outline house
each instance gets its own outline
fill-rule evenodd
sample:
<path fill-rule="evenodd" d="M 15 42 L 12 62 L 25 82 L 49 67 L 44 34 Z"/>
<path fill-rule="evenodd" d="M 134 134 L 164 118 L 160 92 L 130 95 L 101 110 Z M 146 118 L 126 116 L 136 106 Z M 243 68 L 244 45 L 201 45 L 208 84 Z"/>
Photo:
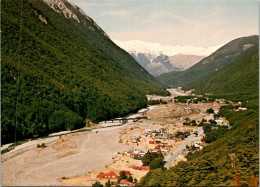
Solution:
<path fill-rule="evenodd" d="M 143 155 L 147 153 L 148 153 L 149 150 L 147 149 L 136 149 L 135 148 L 134 153 L 140 153 L 138 154 Z"/>
<path fill-rule="evenodd" d="M 146 137 L 149 136 L 151 137 L 152 136 L 152 132 L 145 132 L 144 134 Z"/>
<path fill-rule="evenodd" d="M 208 105 L 206 106 L 208 110 L 210 108 L 214 109 L 218 109 L 222 106 L 218 105 Z"/>
<path fill-rule="evenodd" d="M 171 141 L 172 141 L 176 142 L 176 138 L 167 138 Z"/>
<path fill-rule="evenodd" d="M 148 144 L 155 144 L 155 141 L 148 141 Z"/>
<path fill-rule="evenodd" d="M 155 149 L 151 149 L 150 152 L 153 153 L 158 153 L 159 155 L 160 151 L 161 150 Z"/>
<path fill-rule="evenodd" d="M 225 101 L 225 99 L 215 99 L 215 102 L 220 103 L 224 103 Z"/>
<path fill-rule="evenodd" d="M 123 172 L 128 176 L 130 176 L 130 171 L 126 170 L 121 170 L 119 173 L 119 175 Z"/>
<path fill-rule="evenodd" d="M 168 152 L 168 149 L 164 148 L 163 147 L 162 152 Z"/>
<path fill-rule="evenodd" d="M 130 153 L 130 157 L 134 158 L 134 157 L 138 156 L 136 157 L 142 156 L 138 153 Z"/>
<path fill-rule="evenodd" d="M 161 139 L 168 139 L 168 137 L 164 135 L 163 135 L 159 134 L 161 135 L 156 136 L 156 138 Z"/>
<path fill-rule="evenodd" d="M 186 156 L 187 155 L 189 151 L 185 150 L 183 150 L 182 153 L 182 155 Z"/>
<path fill-rule="evenodd" d="M 125 180 L 121 180 L 120 182 L 120 186 L 135 186 L 135 184 Z"/>
<path fill-rule="evenodd" d="M 241 111 L 247 110 L 247 108 L 243 107 L 239 107 L 238 110 Z"/>
<path fill-rule="evenodd" d="M 216 119 L 215 122 L 219 125 L 223 125 L 223 122 L 225 122 L 221 119 Z"/>
<path fill-rule="evenodd" d="M 129 151 L 124 153 L 129 156 L 130 156 L 131 153 L 133 153 L 133 151 Z"/>
<path fill-rule="evenodd" d="M 97 178 L 101 178 L 112 179 L 118 179 L 118 176 L 115 172 L 111 171 L 107 173 L 100 172 L 97 176 Z"/>
<path fill-rule="evenodd" d="M 138 170 L 144 170 L 149 171 L 150 170 L 150 166 L 134 166 L 133 169 Z"/>

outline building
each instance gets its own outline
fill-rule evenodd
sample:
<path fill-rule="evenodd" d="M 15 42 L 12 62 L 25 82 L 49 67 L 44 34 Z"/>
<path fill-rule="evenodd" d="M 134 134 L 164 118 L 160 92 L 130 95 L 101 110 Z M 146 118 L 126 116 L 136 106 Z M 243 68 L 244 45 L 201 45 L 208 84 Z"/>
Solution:
<path fill-rule="evenodd" d="M 241 111 L 247 110 L 247 108 L 243 107 L 239 107 L 238 110 Z"/>
<path fill-rule="evenodd" d="M 97 178 L 113 179 L 118 179 L 118 176 L 115 172 L 111 171 L 107 173 L 100 172 L 97 176 Z"/>
<path fill-rule="evenodd" d="M 219 125 L 223 125 L 223 122 L 225 122 L 221 119 L 216 119 L 215 122 Z"/>
<path fill-rule="evenodd" d="M 120 182 L 120 186 L 135 186 L 135 184 L 125 180 L 121 180 Z"/>

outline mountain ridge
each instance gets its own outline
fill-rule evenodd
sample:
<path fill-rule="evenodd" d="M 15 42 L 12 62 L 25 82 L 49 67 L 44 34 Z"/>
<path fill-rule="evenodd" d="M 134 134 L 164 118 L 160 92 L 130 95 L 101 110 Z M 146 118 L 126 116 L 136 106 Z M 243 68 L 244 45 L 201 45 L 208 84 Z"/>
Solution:
<path fill-rule="evenodd" d="M 197 79 L 207 75 L 212 72 L 217 71 L 230 63 L 241 56 L 249 48 L 245 48 L 244 46 L 250 44 L 254 45 L 258 45 L 258 35 L 253 35 L 251 36 L 238 38 L 229 42 L 207 57 L 203 59 L 188 69 L 182 72 L 172 72 L 163 74 L 157 77 L 160 81 L 166 85 L 178 86 L 182 86 L 191 82 L 197 80 Z"/>
<path fill-rule="evenodd" d="M 81 13 L 77 8 L 64 0 L 55 0 L 53 6 L 56 11 L 43 1 L 26 0 L 17 2 L 9 0 L 3 0 L 1 4 L 2 53 L 1 57 L 2 101 L 2 117 L 1 132 L 2 143 L 6 143 L 24 139 L 47 135 L 52 132 L 75 129 L 88 125 L 89 121 L 98 122 L 102 120 L 123 116 L 146 106 L 146 94 L 150 93 L 167 95 L 169 93 L 162 89 L 157 80 L 143 68 L 126 52 L 111 41 L 97 25 L 94 21 Z"/>

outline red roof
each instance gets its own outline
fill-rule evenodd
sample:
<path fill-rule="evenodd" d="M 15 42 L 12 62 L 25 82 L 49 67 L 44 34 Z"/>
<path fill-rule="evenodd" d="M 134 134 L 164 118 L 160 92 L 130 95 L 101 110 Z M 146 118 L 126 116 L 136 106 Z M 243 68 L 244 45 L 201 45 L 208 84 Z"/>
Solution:
<path fill-rule="evenodd" d="M 107 173 L 104 173 L 100 172 L 98 176 L 97 174 L 97 178 L 102 178 L 117 179 L 118 177 L 118 176 L 115 172 L 111 171 Z"/>
<path fill-rule="evenodd" d="M 128 181 L 122 180 L 121 179 L 120 184 L 131 186 L 135 186 L 135 184 Z"/>
<path fill-rule="evenodd" d="M 207 105 L 207 108 L 220 108 L 222 106 L 214 105 Z"/>
<path fill-rule="evenodd" d="M 130 153 L 130 157 L 139 156 L 141 155 L 138 153 Z"/>
<path fill-rule="evenodd" d="M 104 173 L 100 172 L 97 176 L 97 178 L 102 178 L 106 175 Z"/>

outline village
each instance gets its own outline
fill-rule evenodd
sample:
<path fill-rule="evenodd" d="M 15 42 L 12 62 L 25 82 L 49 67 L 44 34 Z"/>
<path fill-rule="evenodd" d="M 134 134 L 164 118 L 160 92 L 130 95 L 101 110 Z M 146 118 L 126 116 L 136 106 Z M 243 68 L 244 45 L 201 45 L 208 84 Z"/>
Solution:
<path fill-rule="evenodd" d="M 4 167 L 5 173 L 11 175 L 12 184 L 21 184 L 25 177 L 31 184 L 38 184 L 44 180 L 46 184 L 51 185 L 77 186 L 82 185 L 90 186 L 94 184 L 129 186 L 133 186 L 152 169 L 150 164 L 144 164 L 143 159 L 146 155 L 151 154 L 162 155 L 163 159 L 165 163 L 164 167 L 169 168 L 181 161 L 186 161 L 188 153 L 202 150 L 207 144 L 201 140 L 205 137 L 201 123 L 208 123 L 214 131 L 221 126 L 231 127 L 228 121 L 224 118 L 217 116 L 219 109 L 225 102 L 217 100 L 213 102 L 175 102 L 173 93 L 171 97 L 159 98 L 166 101 L 167 104 L 152 105 L 133 114 L 124 118 L 119 118 L 94 124 L 90 127 L 86 127 L 87 131 L 77 131 L 71 134 L 66 134 L 66 132 L 57 133 L 53 136 L 47 139 L 40 139 L 36 141 L 29 142 L 3 155 L 2 163 L 5 162 Z M 7 165 L 17 165 L 17 171 L 8 171 Z M 247 110 L 236 103 L 237 107 L 233 110 Z M 158 95 L 151 98 L 158 99 Z M 48 178 L 39 178 L 39 176 L 44 176 Z M 34 166 L 38 164 L 37 170 Z M 36 175 L 37 172 L 42 175 Z M 65 169 L 69 166 L 69 170 Z"/>
<path fill-rule="evenodd" d="M 91 172 L 79 178 L 71 178 L 60 180 L 63 185 L 78 185 L 85 184 L 90 185 L 96 183 L 105 185 L 109 183 L 124 186 L 134 186 L 136 181 L 138 181 L 150 171 L 150 166 L 143 165 L 142 160 L 146 154 L 156 153 L 164 155 L 164 160 L 168 166 L 167 168 L 171 167 L 182 161 L 187 161 L 186 157 L 189 152 L 193 153 L 202 149 L 206 144 L 200 140 L 205 136 L 201 127 L 197 125 L 202 122 L 210 124 L 213 120 L 216 124 L 212 126 L 212 129 L 216 129 L 220 126 L 230 126 L 227 120 L 223 118 L 214 116 L 214 114 L 218 114 L 219 108 L 224 104 L 218 101 L 211 103 L 202 102 L 195 105 L 191 104 L 173 103 L 173 99 L 168 97 L 160 98 L 161 99 L 165 99 L 168 103 L 165 105 L 159 104 L 161 105 L 150 106 L 148 110 L 143 110 L 137 115 L 133 115 L 128 118 L 128 122 L 124 124 L 124 129 L 120 134 L 119 143 L 127 145 L 131 147 L 130 150 L 123 152 L 118 152 L 118 154 L 113 157 L 113 163 L 104 169 Z M 122 172 L 126 174 L 126 178 L 122 179 Z M 211 114 L 206 111 L 210 109 L 214 110 Z M 152 99 L 158 99 L 158 97 L 152 97 Z M 188 118 L 190 123 L 186 124 Z M 196 125 L 192 124 L 191 122 L 196 123 Z M 129 121 L 134 118 L 135 120 Z M 199 129 L 200 133 L 198 134 Z"/>

